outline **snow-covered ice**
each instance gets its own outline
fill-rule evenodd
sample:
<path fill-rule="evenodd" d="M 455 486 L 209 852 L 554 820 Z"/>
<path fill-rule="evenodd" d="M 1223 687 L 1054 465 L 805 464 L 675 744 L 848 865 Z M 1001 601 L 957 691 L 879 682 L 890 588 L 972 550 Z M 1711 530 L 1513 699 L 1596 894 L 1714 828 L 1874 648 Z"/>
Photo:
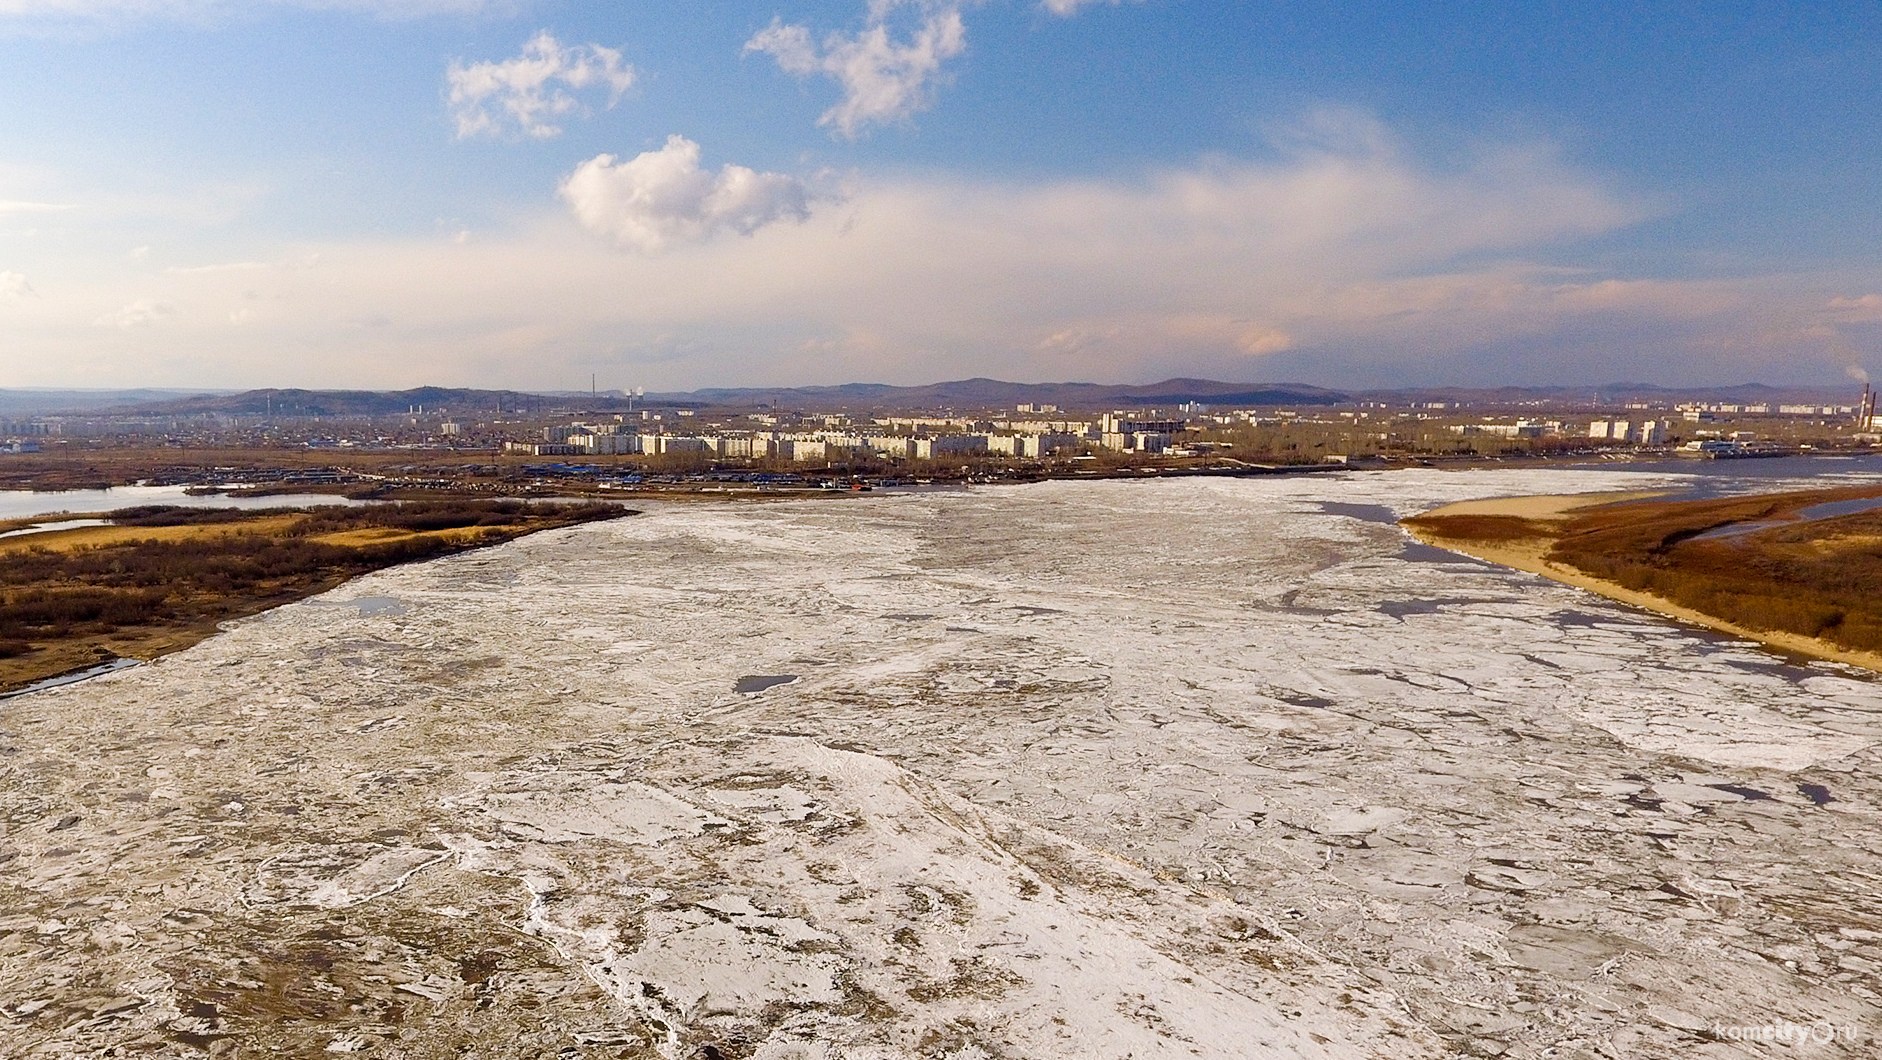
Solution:
<path fill-rule="evenodd" d="M 0 714 L 0 1054 L 780 1057 L 1716 1057 L 1769 1055 L 1715 1028 L 1820 1022 L 1843 1030 L 1811 1055 L 1867 1056 L 1882 1048 L 1881 689 L 1870 674 L 1799 662 L 1525 575 L 1417 546 L 1385 518 L 1475 496 L 1641 488 L 1641 473 L 1530 471 L 1356 473 L 1314 478 L 1073 483 L 752 503 L 682 503 L 370 577 L 253 619 L 161 663 L 7 701 Z"/>

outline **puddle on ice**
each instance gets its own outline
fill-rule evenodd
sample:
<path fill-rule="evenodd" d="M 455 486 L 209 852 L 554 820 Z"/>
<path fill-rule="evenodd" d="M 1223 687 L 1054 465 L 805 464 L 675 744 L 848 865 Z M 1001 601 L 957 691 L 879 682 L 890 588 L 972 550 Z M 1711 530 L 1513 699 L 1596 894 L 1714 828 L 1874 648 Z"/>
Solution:
<path fill-rule="evenodd" d="M 1326 514 L 1386 525 L 1397 525 L 1399 518 L 1394 510 L 1383 505 L 1330 501 L 1323 501 L 1318 503 L 1319 510 Z"/>
<path fill-rule="evenodd" d="M 1599 614 L 1567 608 L 1555 611 L 1550 617 L 1554 624 L 1564 629 L 1595 629 L 1611 627 L 1626 622 L 1630 615 L 1626 614 Z"/>
<path fill-rule="evenodd" d="M 371 596 L 357 598 L 350 602 L 358 608 L 361 617 L 388 616 L 405 615 L 408 610 L 407 605 L 401 600 L 392 596 Z"/>
<path fill-rule="evenodd" d="M 1475 566 L 1491 569 L 1498 569 L 1495 565 L 1478 558 L 1446 550 L 1414 540 L 1410 540 L 1401 545 L 1396 557 L 1406 562 L 1430 564 L 1449 564 Z"/>
<path fill-rule="evenodd" d="M 1797 785 L 1797 790 L 1808 799 L 1814 805 L 1820 807 L 1836 801 L 1827 787 L 1819 784 L 1804 783 Z"/>
<path fill-rule="evenodd" d="M 777 686 L 789 684 L 799 680 L 798 675 L 745 675 L 737 678 L 734 684 L 734 691 L 743 694 L 755 694 Z"/>
<path fill-rule="evenodd" d="M 1446 597 L 1426 600 L 1387 600 L 1376 604 L 1376 610 L 1393 618 L 1402 619 L 1410 615 L 1435 614 L 1448 607 L 1480 603 L 1484 602 L 1479 598 L 1457 597 Z"/>

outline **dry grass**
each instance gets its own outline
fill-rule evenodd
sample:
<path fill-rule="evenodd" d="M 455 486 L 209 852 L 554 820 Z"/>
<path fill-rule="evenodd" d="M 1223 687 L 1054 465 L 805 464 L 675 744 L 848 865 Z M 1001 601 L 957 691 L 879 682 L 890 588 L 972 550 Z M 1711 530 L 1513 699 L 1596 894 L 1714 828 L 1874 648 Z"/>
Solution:
<path fill-rule="evenodd" d="M 170 508 L 125 509 L 114 516 L 123 525 L 81 528 L 0 541 L 0 616 L 0 691 L 95 664 L 112 656 L 147 658 L 193 644 L 216 631 L 219 623 L 330 589 L 363 572 L 507 540 L 544 529 L 626 514 L 618 505 L 450 500 L 348 508 L 256 512 Z"/>
<path fill-rule="evenodd" d="M 1825 502 L 1882 496 L 1882 491 L 1872 486 L 1696 501 L 1615 504 L 1584 510 L 1554 527 L 1546 559 L 1633 592 L 1645 594 L 1745 630 L 1793 635 L 1855 652 L 1882 653 L 1882 513 L 1871 512 L 1807 521 L 1793 521 L 1798 510 Z M 1720 537 L 1701 537 L 1710 530 L 1760 521 L 1776 525 Z"/>
<path fill-rule="evenodd" d="M 492 531 L 484 530 L 441 530 L 417 531 L 395 528 L 366 528 L 357 530 L 341 531 L 309 537 L 310 542 L 347 547 L 361 547 L 430 538 L 454 544 L 476 543 Z M 495 531 L 495 539 L 503 539 L 507 536 Z"/>
<path fill-rule="evenodd" d="M 1409 518 L 1403 521 L 1408 525 L 1436 537 L 1462 542 L 1480 541 L 1489 542 L 1505 542 L 1534 537 L 1548 532 L 1548 527 L 1533 520 L 1512 515 L 1478 514 L 1462 514 L 1452 515 L 1433 514 Z"/>
<path fill-rule="evenodd" d="M 271 515 L 244 522 L 148 527 L 126 526 L 99 526 L 50 531 L 0 540 L 0 553 L 29 551 L 35 549 L 62 551 L 113 546 L 139 541 L 164 541 L 173 542 L 238 533 L 279 534 L 294 523 L 296 517 Z"/>

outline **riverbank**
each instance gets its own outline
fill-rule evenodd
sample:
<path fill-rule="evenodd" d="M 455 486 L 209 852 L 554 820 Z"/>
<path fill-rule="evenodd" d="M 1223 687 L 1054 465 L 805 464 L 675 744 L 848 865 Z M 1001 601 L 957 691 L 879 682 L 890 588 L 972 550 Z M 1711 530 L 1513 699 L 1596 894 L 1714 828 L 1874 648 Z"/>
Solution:
<path fill-rule="evenodd" d="M 1426 544 L 1545 577 L 1683 622 L 1763 644 L 1779 652 L 1838 662 L 1882 672 L 1882 651 L 1863 650 L 1822 637 L 1734 621 L 1645 589 L 1633 588 L 1583 569 L 1563 557 L 1563 539 L 1588 531 L 1589 514 L 1631 504 L 1630 520 L 1637 525 L 1653 521 L 1658 514 L 1651 502 L 1664 494 L 1647 492 L 1495 498 L 1450 504 L 1402 521 L 1412 535 Z M 1742 518 L 1721 518 L 1707 529 L 1757 520 L 1782 519 L 1806 505 L 1851 496 L 1873 496 L 1877 490 L 1820 491 L 1736 499 Z M 1669 525 L 1656 547 L 1665 551 L 1698 535 L 1690 526 Z M 1846 535 L 1847 527 L 1826 524 L 1816 544 Z M 1754 548 L 1761 543 L 1748 533 L 1733 545 Z M 1696 502 L 1663 502 L 1666 507 L 1694 507 Z"/>
<path fill-rule="evenodd" d="M 281 511 L 155 507 L 125 509 L 84 520 L 0 540 L 0 695 L 123 659 L 146 661 L 193 646 L 217 632 L 222 623 L 324 592 L 369 571 L 510 541 L 535 532 L 633 513 L 617 505 L 455 501 Z M 0 523 L 0 530 L 30 530 L 31 519 Z"/>
<path fill-rule="evenodd" d="M 482 449 L 229 446 L 193 449 L 159 446 L 94 447 L 77 443 L 48 446 L 48 451 L 0 456 L 0 490 L 45 491 L 115 489 L 141 483 L 233 492 L 253 499 L 276 493 L 320 493 L 370 499 L 706 493 L 741 496 L 804 492 L 861 483 L 884 489 L 909 480 L 964 483 L 1295 475 L 1359 470 L 1472 469 L 1578 466 L 1623 466 L 1671 461 L 1697 467 L 1716 462 L 1673 449 L 1615 451 L 1598 448 L 1500 453 L 1397 453 L 1327 457 L 1323 453 L 1219 450 L 1182 457 L 1102 451 L 1072 459 L 1016 459 L 968 454 L 927 461 L 891 461 L 869 457 L 845 458 L 826 465 L 788 461 L 719 461 L 681 454 L 668 456 L 571 454 L 552 458 Z M 1812 451 L 1812 455 L 1848 459 L 1877 453 L 1867 445 Z M 1768 465 L 1769 460 L 1723 462 Z"/>

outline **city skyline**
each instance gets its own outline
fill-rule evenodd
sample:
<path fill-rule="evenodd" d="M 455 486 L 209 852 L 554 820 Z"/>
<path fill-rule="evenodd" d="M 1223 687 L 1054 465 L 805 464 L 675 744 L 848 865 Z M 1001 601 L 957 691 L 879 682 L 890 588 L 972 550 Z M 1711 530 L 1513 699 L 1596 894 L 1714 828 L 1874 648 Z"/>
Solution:
<path fill-rule="evenodd" d="M 964 378 L 1150 380 L 1180 376 L 1338 386 L 1836 383 L 1875 367 L 1882 312 L 1873 183 L 1881 20 L 1873 6 L 1636 10 L 1587 2 L 1532 14 L 1479 5 L 897 0 L 648 5 L 460 0 L 292 0 L 245 6 L 187 0 L 0 0 L 0 56 L 19 87 L 0 106 L 0 384 L 15 386 L 555 387 L 591 377 L 658 390 Z"/>

